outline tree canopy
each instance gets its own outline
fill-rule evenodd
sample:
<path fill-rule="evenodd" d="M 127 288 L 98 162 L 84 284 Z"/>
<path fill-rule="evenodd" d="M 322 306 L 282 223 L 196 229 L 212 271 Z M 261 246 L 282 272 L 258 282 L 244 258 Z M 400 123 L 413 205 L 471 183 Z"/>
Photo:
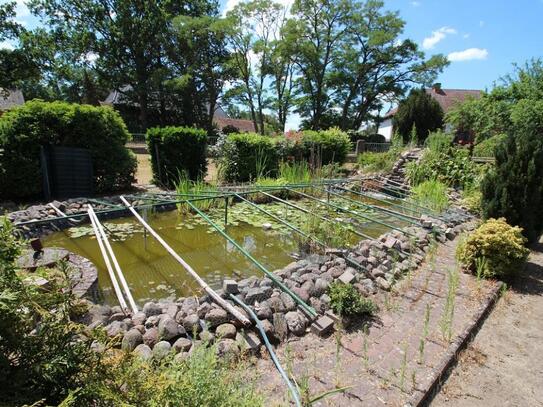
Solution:
<path fill-rule="evenodd" d="M 386 102 L 399 99 L 412 87 L 430 84 L 448 63 L 442 54 L 427 58 L 414 42 L 403 37 L 405 23 L 397 13 L 385 10 L 381 0 L 296 0 L 290 9 L 272 1 L 255 0 L 239 3 L 224 16 L 219 16 L 217 0 L 160 0 L 149 2 L 134 0 L 29 0 L 31 13 L 41 18 L 42 26 L 30 32 L 14 23 L 14 6 L 10 2 L 0 8 L 0 38 L 17 38 L 20 47 L 10 53 L 12 60 L 9 71 L 15 73 L 23 67 L 35 67 L 37 71 L 19 73 L 18 78 L 7 78 L 7 82 L 21 86 L 28 98 L 59 99 L 75 102 L 97 104 L 112 90 L 117 90 L 132 111 L 134 119 L 142 130 L 152 125 L 178 124 L 212 128 L 212 117 L 218 102 L 225 107 L 235 106 L 252 120 L 258 132 L 283 131 L 289 114 L 295 112 L 301 115 L 305 127 L 315 129 L 338 126 L 345 130 L 358 128 L 373 117 Z"/>

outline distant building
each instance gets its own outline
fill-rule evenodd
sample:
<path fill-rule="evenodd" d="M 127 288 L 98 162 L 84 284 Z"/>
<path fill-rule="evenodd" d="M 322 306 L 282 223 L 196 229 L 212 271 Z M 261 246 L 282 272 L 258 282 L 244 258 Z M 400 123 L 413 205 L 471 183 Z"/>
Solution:
<path fill-rule="evenodd" d="M 137 119 L 137 104 L 127 99 L 122 91 L 115 90 L 110 92 L 104 101 L 100 102 L 101 105 L 111 106 L 118 110 L 121 115 L 130 129 L 134 127 L 129 121 Z M 219 106 L 217 106 L 214 113 L 213 120 L 214 125 L 221 131 L 227 126 L 233 126 L 241 132 L 255 132 L 255 128 L 253 122 L 250 120 L 229 118 L 224 110 Z M 126 91 L 130 89 L 128 87 L 121 90 Z"/>
<path fill-rule="evenodd" d="M 0 116 L 6 111 L 14 107 L 18 106 L 23 105 L 25 101 L 22 92 L 19 90 L 9 90 L 0 88 Z"/>
<path fill-rule="evenodd" d="M 441 84 L 437 83 L 430 88 L 425 89 L 426 93 L 436 100 L 441 107 L 444 113 L 446 113 L 451 110 L 454 106 L 463 102 L 469 98 L 480 98 L 483 91 L 477 90 L 447 89 L 442 89 Z M 378 133 L 384 136 L 387 141 L 390 141 L 394 132 L 393 123 L 393 118 L 399 109 L 396 107 L 385 114 L 380 124 Z"/>

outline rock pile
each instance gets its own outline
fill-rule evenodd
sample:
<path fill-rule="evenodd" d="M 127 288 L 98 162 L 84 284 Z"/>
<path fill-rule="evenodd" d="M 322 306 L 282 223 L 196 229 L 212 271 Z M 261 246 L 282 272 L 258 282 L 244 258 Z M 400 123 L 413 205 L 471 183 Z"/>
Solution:
<path fill-rule="evenodd" d="M 124 314 L 120 308 L 93 304 L 83 321 L 91 327 L 103 326 L 109 336 L 122 335 L 122 349 L 136 351 L 142 358 L 160 358 L 172 351 L 176 353 L 176 358 L 183 359 L 190 354 L 192 349 L 202 343 L 217 342 L 217 351 L 221 354 L 237 354 L 245 351 L 258 352 L 262 342 L 255 331 L 242 327 L 236 319 L 216 304 L 208 296 L 180 298 L 176 301 L 148 302 L 136 315 Z M 371 297 L 380 290 L 390 290 L 393 284 L 405 273 L 419 264 L 429 249 L 431 236 L 437 231 L 437 239 L 442 242 L 455 237 L 462 229 L 462 225 L 458 225 L 464 218 L 458 214 L 446 222 L 428 218 L 423 221 L 425 227 L 412 227 L 405 230 L 407 234 L 395 231 L 385 234 L 379 239 L 362 241 L 343 257 L 331 255 L 313 255 L 290 264 L 274 273 L 277 278 L 320 314 L 329 310 L 331 300 L 327 293 L 329 285 L 335 281 L 353 284 L 364 297 Z M 271 279 L 253 276 L 239 281 L 225 280 L 222 290 L 218 290 L 219 294 L 245 315 L 244 311 L 229 299 L 228 294 L 232 293 L 249 306 L 262 322 L 266 333 L 272 341 L 284 341 L 290 336 L 301 336 L 307 333 L 312 322 L 288 294 L 275 287 Z"/>

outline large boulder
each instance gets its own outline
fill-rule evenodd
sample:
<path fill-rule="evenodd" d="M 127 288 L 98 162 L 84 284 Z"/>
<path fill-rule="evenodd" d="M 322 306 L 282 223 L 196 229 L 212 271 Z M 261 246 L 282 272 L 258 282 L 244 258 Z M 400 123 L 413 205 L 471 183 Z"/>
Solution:
<path fill-rule="evenodd" d="M 172 318 L 168 316 L 167 318 L 163 318 L 160 322 L 158 326 L 158 331 L 159 339 L 168 341 L 176 338 L 182 335 L 186 334 L 185 329 L 180 325 Z"/>
<path fill-rule="evenodd" d="M 228 322 L 228 315 L 226 311 L 224 309 L 220 308 L 213 308 L 206 314 L 205 318 L 206 322 L 211 326 L 209 327 L 215 327 L 223 323 Z"/>
<path fill-rule="evenodd" d="M 161 341 L 157 343 L 156 343 L 154 347 L 153 348 L 153 359 L 157 360 L 161 360 L 165 358 L 170 352 L 172 347 L 170 343 L 166 341 Z"/>

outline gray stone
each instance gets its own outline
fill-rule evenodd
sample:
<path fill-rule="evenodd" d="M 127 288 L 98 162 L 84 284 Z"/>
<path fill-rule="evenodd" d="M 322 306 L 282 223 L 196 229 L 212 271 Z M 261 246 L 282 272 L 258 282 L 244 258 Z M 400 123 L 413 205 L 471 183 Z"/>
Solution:
<path fill-rule="evenodd" d="M 453 239 L 457 236 L 456 235 L 453 229 L 449 228 L 447 228 L 445 232 L 445 235 L 448 240 L 455 240 Z"/>
<path fill-rule="evenodd" d="M 182 335 L 186 334 L 185 329 L 180 325 L 172 318 L 168 316 L 167 318 L 163 318 L 160 322 L 158 326 L 158 331 L 159 339 L 168 341 L 176 338 Z"/>
<path fill-rule="evenodd" d="M 140 331 L 136 329 L 131 329 L 124 334 L 121 345 L 121 349 L 128 351 L 133 351 L 138 345 L 143 343 L 143 339 L 142 335 Z"/>
<path fill-rule="evenodd" d="M 237 333 L 236 337 L 236 341 L 242 353 L 243 352 L 256 353 L 260 348 L 262 343 L 259 337 L 255 333 L 251 332 L 243 332 L 241 333 Z"/>
<path fill-rule="evenodd" d="M 121 313 L 116 313 L 112 314 L 109 318 L 109 322 L 119 321 L 123 321 L 126 317 L 125 313 Z"/>
<path fill-rule="evenodd" d="M 172 348 L 171 344 L 169 342 L 165 341 L 160 341 L 154 345 L 152 353 L 153 355 L 153 359 L 157 360 L 161 360 L 165 358 L 170 352 Z"/>
<path fill-rule="evenodd" d="M 283 292 L 279 295 L 284 305 L 286 311 L 291 311 L 295 310 L 297 306 L 295 301 L 294 300 L 288 293 Z"/>
<path fill-rule="evenodd" d="M 126 322 L 122 321 L 114 321 L 105 327 L 108 336 L 110 337 L 114 337 L 127 331 L 129 328 Z"/>
<path fill-rule="evenodd" d="M 339 278 L 340 281 L 345 284 L 351 284 L 355 278 L 355 276 L 348 270 L 344 272 Z"/>
<path fill-rule="evenodd" d="M 292 311 L 285 314 L 285 318 L 290 332 L 297 336 L 302 336 L 305 332 L 306 325 L 305 324 L 305 319 L 300 313 L 295 311 Z"/>
<path fill-rule="evenodd" d="M 211 332 L 208 330 L 202 330 L 204 331 L 200 332 L 198 336 L 200 340 L 206 343 L 212 344 L 213 343 L 215 339 L 215 335 Z"/>
<path fill-rule="evenodd" d="M 267 302 L 271 309 L 273 313 L 278 312 L 284 312 L 286 311 L 285 306 L 282 300 L 280 295 L 276 295 L 278 296 L 272 296 L 269 300 L 268 298 Z"/>
<path fill-rule="evenodd" d="M 148 345 L 144 344 L 140 344 L 134 349 L 133 353 L 138 357 L 141 359 L 146 361 L 151 359 L 152 355 L 152 350 Z"/>
<path fill-rule="evenodd" d="M 254 307 L 256 313 L 259 319 L 270 319 L 272 316 L 273 311 L 272 310 L 267 301 L 265 301 L 261 303 L 257 303 Z"/>
<path fill-rule="evenodd" d="M 200 332 L 202 328 L 200 324 L 200 319 L 197 314 L 191 314 L 186 316 L 183 320 L 182 324 L 185 330 L 191 335 L 193 335 L 195 331 L 196 333 Z"/>
<path fill-rule="evenodd" d="M 384 278 L 382 277 L 377 277 L 375 281 L 379 287 L 380 288 L 386 291 L 389 291 L 391 287 L 390 283 Z"/>
<path fill-rule="evenodd" d="M 198 301 L 196 297 L 189 297 L 185 299 L 181 308 L 181 311 L 183 311 L 184 315 L 188 315 L 196 312 L 199 305 Z"/>
<path fill-rule="evenodd" d="M 143 336 L 143 343 L 148 346 L 152 348 L 158 341 L 158 328 L 154 327 L 153 327 L 149 329 L 148 329 Z"/>
<path fill-rule="evenodd" d="M 378 259 L 374 256 L 369 256 L 368 259 L 368 263 L 375 267 L 377 266 L 379 262 L 378 263 Z"/>
<path fill-rule="evenodd" d="M 376 279 L 380 277 L 384 277 L 385 276 L 385 272 L 380 268 L 374 268 L 370 273 L 373 278 Z"/>
<path fill-rule="evenodd" d="M 396 249 L 396 250 L 400 249 L 401 245 L 401 243 L 395 238 L 391 236 L 388 236 L 385 241 L 384 244 L 384 246 L 390 249 Z"/>
<path fill-rule="evenodd" d="M 204 319 L 206 314 L 210 311 L 212 307 L 211 306 L 208 302 L 203 302 L 205 303 L 201 303 L 197 309 L 197 314 L 200 319 Z"/>
<path fill-rule="evenodd" d="M 180 364 L 187 360 L 188 356 L 189 358 L 189 353 L 187 352 L 180 352 L 175 355 L 173 360 L 175 364 Z"/>
<path fill-rule="evenodd" d="M 163 308 L 163 313 L 168 315 L 173 319 L 175 319 L 176 315 L 177 314 L 179 310 L 177 305 L 172 303 Z"/>
<path fill-rule="evenodd" d="M 332 319 L 328 316 L 324 315 L 325 316 L 322 316 L 316 321 L 312 324 L 310 329 L 312 333 L 318 336 L 324 336 L 331 332 L 333 330 L 334 326 L 334 320 Z"/>
<path fill-rule="evenodd" d="M 215 333 L 218 338 L 229 338 L 234 339 L 236 336 L 237 331 L 235 326 L 234 325 L 229 323 L 224 323 L 226 324 L 222 324 L 217 327 Z"/>
<path fill-rule="evenodd" d="M 192 346 L 192 342 L 190 339 L 182 337 L 178 339 L 173 343 L 172 348 L 173 349 L 175 353 L 186 352 L 188 352 Z"/>
<path fill-rule="evenodd" d="M 315 282 L 314 291 L 314 295 L 319 297 L 327 291 L 329 284 L 329 282 L 328 282 L 322 278 L 318 278 Z"/>
<path fill-rule="evenodd" d="M 226 311 L 221 308 L 213 308 L 206 314 L 205 319 L 207 323 L 208 323 L 210 327 L 215 327 L 223 323 L 228 322 L 228 315 Z"/>
<path fill-rule="evenodd" d="M 162 314 L 162 308 L 160 305 L 153 302 L 149 302 L 145 304 L 144 303 L 143 311 L 147 317 L 158 315 Z"/>
<path fill-rule="evenodd" d="M 239 293 L 239 288 L 238 284 L 235 280 L 227 279 L 223 281 L 223 289 L 225 293 L 230 294 L 234 294 L 234 295 Z"/>
<path fill-rule="evenodd" d="M 152 327 L 156 327 L 160 321 L 160 315 L 155 315 L 148 317 L 146 321 L 145 322 L 145 327 L 148 329 Z"/>
<path fill-rule="evenodd" d="M 217 352 L 219 356 L 234 356 L 238 355 L 240 351 L 238 343 L 233 339 L 229 339 L 228 338 L 220 340 L 217 344 Z"/>
<path fill-rule="evenodd" d="M 132 318 L 132 322 L 133 320 L 134 325 L 144 325 L 146 318 L 147 318 L 145 313 L 141 311 L 138 311 Z"/>
<path fill-rule="evenodd" d="M 319 299 L 315 297 L 311 297 L 309 303 L 309 305 L 315 309 L 318 313 L 322 313 L 323 311 L 322 303 L 321 303 L 320 299 Z"/>
<path fill-rule="evenodd" d="M 329 273 L 331 275 L 333 279 L 337 279 L 338 278 L 343 274 L 343 270 L 339 267 L 335 266 L 331 268 L 326 272 Z"/>
<path fill-rule="evenodd" d="M 245 302 L 250 305 L 252 305 L 256 302 L 260 302 L 264 301 L 270 297 L 272 291 L 271 287 L 257 287 L 253 288 L 250 288 L 247 292 L 246 296 L 245 297 Z"/>
<path fill-rule="evenodd" d="M 300 287 L 295 287 L 292 289 L 292 293 L 293 292 L 305 302 L 306 302 L 309 300 L 310 296 L 309 292 L 305 289 Z"/>
<path fill-rule="evenodd" d="M 285 314 L 281 313 L 276 313 L 274 314 L 273 315 L 273 325 L 275 333 L 275 336 L 278 340 L 283 341 L 287 338 L 288 334 L 288 325 L 285 316 Z"/>
<path fill-rule="evenodd" d="M 267 336 L 270 337 L 275 338 L 275 332 L 273 324 L 268 320 L 263 320 L 262 319 L 261 324 Z"/>

